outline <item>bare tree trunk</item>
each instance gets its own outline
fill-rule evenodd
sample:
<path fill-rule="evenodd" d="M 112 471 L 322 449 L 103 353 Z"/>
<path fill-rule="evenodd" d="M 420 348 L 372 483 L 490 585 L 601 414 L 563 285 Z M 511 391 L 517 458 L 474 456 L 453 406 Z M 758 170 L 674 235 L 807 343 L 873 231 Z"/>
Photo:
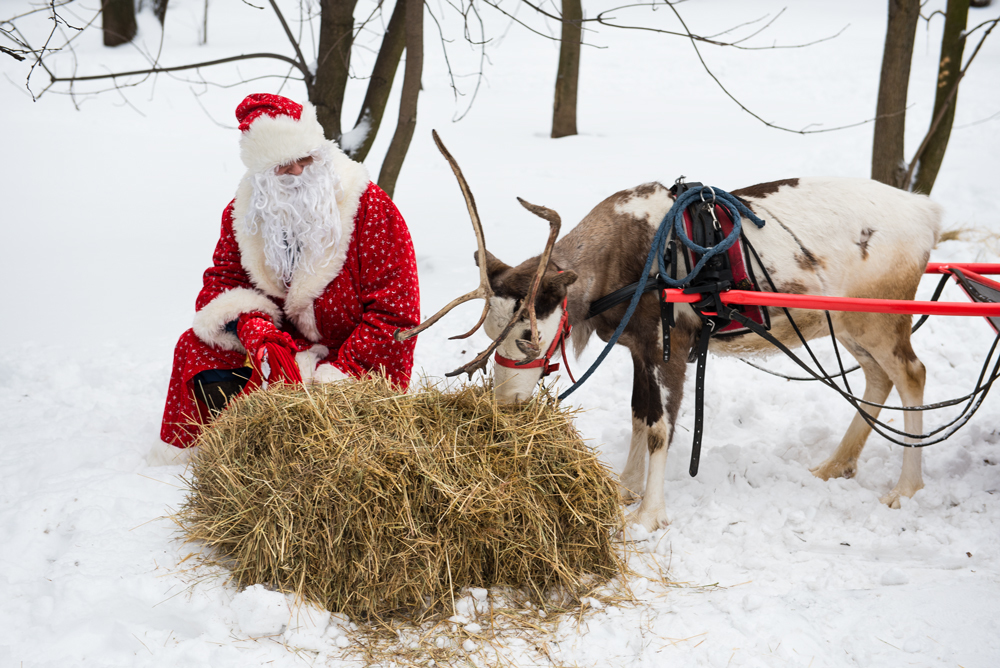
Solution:
<path fill-rule="evenodd" d="M 391 198 L 415 128 L 423 62 L 423 21 L 424 7 L 423 0 L 401 0 L 406 2 L 406 59 L 398 122 L 379 175 L 378 184 Z"/>
<path fill-rule="evenodd" d="M 341 122 L 344 95 L 349 76 L 350 55 L 352 50 L 354 21 L 353 15 L 357 0 L 321 0 L 321 8 L 318 62 L 313 86 L 309 93 L 310 100 L 316 107 L 318 120 L 323 127 L 327 138 L 339 140 L 342 133 Z"/>
<path fill-rule="evenodd" d="M 204 0 L 204 8 L 203 23 L 201 39 L 200 44 L 204 45 L 207 44 L 207 26 L 209 6 L 209 0 Z"/>
<path fill-rule="evenodd" d="M 577 134 L 577 97 L 582 34 L 581 24 L 582 18 L 581 0 L 562 0 L 562 25 L 559 61 L 555 89 L 553 119 L 551 137 L 556 138 Z"/>
<path fill-rule="evenodd" d="M 102 4 L 102 17 L 103 45 L 108 46 L 117 46 L 131 41 L 136 34 L 137 29 L 134 0 L 105 0 Z"/>
<path fill-rule="evenodd" d="M 365 97 L 355 127 L 360 128 L 363 124 L 367 124 L 366 135 L 362 143 L 354 147 L 344 148 L 353 160 L 363 161 L 370 150 L 380 126 L 393 82 L 406 41 L 406 0 L 397 0 L 386 30 L 368 85 Z"/>
<path fill-rule="evenodd" d="M 875 123 L 872 160 L 872 179 L 900 188 L 905 169 L 904 140 L 906 100 L 916 25 L 919 17 L 920 0 L 888 0 L 888 23 L 881 72 Z"/>
<path fill-rule="evenodd" d="M 936 93 L 932 122 L 944 111 L 939 123 L 931 135 L 923 154 L 913 158 L 919 161 L 913 187 L 914 191 L 929 194 L 933 187 L 940 169 L 950 136 L 957 102 L 957 95 L 951 96 L 952 91 L 958 84 L 965 42 L 964 31 L 968 22 L 969 0 L 948 0 L 939 67 L 938 85 Z"/>

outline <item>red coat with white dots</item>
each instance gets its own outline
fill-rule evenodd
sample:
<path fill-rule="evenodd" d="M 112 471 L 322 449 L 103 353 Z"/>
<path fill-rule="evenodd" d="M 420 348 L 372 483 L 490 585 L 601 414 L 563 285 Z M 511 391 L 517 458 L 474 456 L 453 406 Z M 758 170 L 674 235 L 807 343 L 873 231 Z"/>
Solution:
<path fill-rule="evenodd" d="M 299 353 L 300 368 L 305 354 L 318 361 L 317 372 L 327 363 L 346 375 L 357 377 L 369 372 L 382 372 L 404 390 L 409 384 L 415 341 L 397 342 L 393 337 L 394 330 L 411 328 L 419 324 L 419 294 L 414 250 L 405 222 L 388 196 L 368 179 L 367 170 L 338 151 L 334 164 L 344 189 L 344 199 L 339 201 L 342 229 L 341 241 L 326 263 L 318 262 L 311 273 L 296 271 L 288 288 L 264 262 L 262 241 L 246 229 L 244 218 L 250 194 L 249 181 L 244 178 L 236 197 L 224 211 L 221 236 L 197 300 L 194 325 L 178 342 L 161 430 L 161 439 L 179 447 L 189 447 L 208 418 L 205 406 L 195 399 L 191 382 L 196 374 L 209 369 L 236 369 L 245 366 L 246 352 L 236 336 L 225 329 L 227 324 L 245 312 L 257 311 L 269 314 L 281 330 L 289 332 L 301 347 L 312 346 L 308 353 Z"/>

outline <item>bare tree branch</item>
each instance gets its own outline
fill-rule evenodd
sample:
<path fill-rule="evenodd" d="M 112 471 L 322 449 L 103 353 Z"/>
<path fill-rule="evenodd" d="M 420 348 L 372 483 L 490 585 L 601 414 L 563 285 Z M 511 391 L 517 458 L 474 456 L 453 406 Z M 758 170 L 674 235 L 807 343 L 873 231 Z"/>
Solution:
<path fill-rule="evenodd" d="M 485 30 L 481 17 L 475 7 L 474 3 L 470 1 L 468 5 L 468 11 L 449 3 L 452 7 L 463 16 L 464 36 L 467 43 L 479 49 L 479 67 L 475 73 L 476 83 L 468 103 L 464 111 L 453 116 L 452 122 L 457 122 L 468 114 L 477 96 L 484 77 L 484 67 L 486 59 L 486 46 L 490 41 L 485 38 Z M 466 95 L 459 90 L 447 47 L 449 40 L 445 37 L 442 25 L 431 8 L 426 6 L 428 13 L 437 27 L 450 85 L 456 105 L 460 96 Z M 479 32 L 483 39 L 477 40 L 473 39 L 469 27 L 469 13 L 474 13 L 479 24 Z"/>
<path fill-rule="evenodd" d="M 802 44 L 751 47 L 739 46 L 743 42 L 761 33 L 769 27 L 785 12 L 787 8 L 781 10 L 761 28 L 747 36 L 732 42 L 719 41 L 713 38 L 763 20 L 766 16 L 732 27 L 713 36 L 704 36 L 691 33 L 685 25 L 686 32 L 679 32 L 639 25 L 624 25 L 609 22 L 616 19 L 605 15 L 624 9 L 651 8 L 654 12 L 660 6 L 658 2 L 634 3 L 620 6 L 602 11 L 595 18 L 581 19 L 580 23 L 595 23 L 609 27 L 620 29 L 638 30 L 688 38 L 721 47 L 732 47 L 744 50 L 762 50 L 803 48 L 834 39 L 840 36 L 849 26 L 848 24 L 835 34 Z M 562 16 L 547 11 L 530 0 L 521 0 L 521 2 L 547 18 L 562 22 Z M 664 2 L 668 5 L 680 4 L 676 2 Z"/>
<path fill-rule="evenodd" d="M 288 63 L 303 72 L 305 76 L 311 76 L 306 68 L 296 60 L 280 54 L 268 53 L 255 53 L 253 54 L 246 54 L 192 64 L 168 67 L 156 67 L 140 70 L 95 75 L 64 77 L 52 77 L 52 82 L 75 82 L 105 79 L 113 79 L 139 75 L 144 75 L 188 70 L 244 60 L 267 58 L 280 60 Z"/>
<path fill-rule="evenodd" d="M 770 15 L 765 15 L 753 20 L 738 24 L 720 32 L 712 35 L 704 36 L 710 39 L 714 39 L 720 36 L 734 32 L 740 28 L 755 24 L 767 18 Z M 787 8 L 782 8 L 774 18 L 769 21 L 765 27 L 771 25 L 777 18 L 781 16 Z"/>
<path fill-rule="evenodd" d="M 725 47 L 730 47 L 742 50 L 760 50 L 793 49 L 803 48 L 835 39 L 841 35 L 850 25 L 846 25 L 834 34 L 809 42 L 800 44 L 760 46 L 756 47 L 741 46 L 741 43 L 761 33 L 773 24 L 785 10 L 784 8 L 762 28 L 741 39 L 730 42 L 720 41 L 712 38 L 691 33 L 682 20 L 681 22 L 686 32 L 677 32 L 663 29 L 641 26 L 622 25 L 609 22 L 609 18 L 604 17 L 610 12 L 636 7 L 651 6 L 655 8 L 656 4 L 639 3 L 627 5 L 603 11 L 596 17 L 590 20 L 606 26 L 621 29 L 637 30 L 684 37 L 716 46 Z M 678 3 L 668 1 L 664 3 L 670 6 L 680 21 L 680 17 L 673 5 Z"/>
<path fill-rule="evenodd" d="M 989 27 L 981 38 L 965 65 L 961 70 L 953 87 L 934 119 L 929 129 L 909 164 L 901 185 L 902 189 L 909 189 L 914 171 L 925 151 L 930 141 L 955 99 L 961 82 L 986 39 L 1000 21 L 1000 16 L 977 26 L 974 30 L 989 23 Z M 966 35 L 970 34 L 967 30 Z"/>
<path fill-rule="evenodd" d="M 309 71 L 308 64 L 301 51 L 298 42 L 293 35 L 283 15 L 274 0 L 269 0 L 286 34 L 294 49 L 299 63 L 298 67 L 305 77 L 307 89 L 311 88 L 312 75 Z"/>
<path fill-rule="evenodd" d="M 21 54 L 31 53 L 22 49 L 13 50 L 3 46 L 0 46 L 0 53 L 8 54 L 16 60 L 21 61 L 27 60 L 25 56 Z"/>
<path fill-rule="evenodd" d="M 553 41 L 559 41 L 559 38 L 541 32 L 533 28 L 522 21 L 512 14 L 501 8 L 498 3 L 491 0 L 483 0 L 484 3 L 492 7 L 511 19 L 513 21 L 535 34 L 546 39 Z M 539 12 L 541 13 L 545 14 L 545 12 Z"/>
<path fill-rule="evenodd" d="M 771 123 L 752 111 L 736 98 L 721 82 L 707 65 L 697 45 L 697 36 L 693 35 L 674 5 L 677 3 L 665 0 L 665 4 L 671 9 L 682 25 L 703 68 L 706 72 L 723 92 L 727 96 L 745 112 L 766 126 L 775 129 L 796 134 L 811 134 L 831 132 L 861 126 L 873 122 L 879 118 L 894 115 L 888 114 L 858 122 L 830 128 L 814 130 L 801 129 L 797 130 Z"/>

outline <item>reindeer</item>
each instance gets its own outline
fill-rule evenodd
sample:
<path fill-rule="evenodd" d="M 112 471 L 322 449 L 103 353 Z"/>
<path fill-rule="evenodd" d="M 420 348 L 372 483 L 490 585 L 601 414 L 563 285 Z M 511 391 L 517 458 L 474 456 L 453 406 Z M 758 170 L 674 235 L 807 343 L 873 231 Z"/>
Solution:
<path fill-rule="evenodd" d="M 626 311 L 624 303 L 588 319 L 591 302 L 639 279 L 657 227 L 673 204 L 669 189 L 656 181 L 618 192 L 598 204 L 579 224 L 556 243 L 561 220 L 554 211 L 519 200 L 526 208 L 550 222 L 549 240 L 542 254 L 511 267 L 487 252 L 475 202 L 459 167 L 434 133 L 435 140 L 454 170 L 466 199 L 479 247 L 474 257 L 480 269 L 480 287 L 454 301 L 417 328 L 396 336 L 409 337 L 428 327 L 457 304 L 479 296 L 486 302 L 477 326 L 459 338 L 468 337 L 482 325 L 494 342 L 472 361 L 449 375 L 485 368 L 490 352 L 498 351 L 493 383 L 499 402 L 520 402 L 532 396 L 566 322 L 572 327 L 571 344 L 578 355 L 594 334 L 607 342 Z M 767 224 L 759 229 L 749 224 L 742 229 L 760 257 L 752 259 L 755 276 L 768 276 L 773 283 L 759 285 L 765 291 L 803 294 L 912 300 L 940 230 L 941 208 L 927 198 L 868 180 L 841 178 L 799 178 L 760 184 L 731 192 Z M 687 361 L 702 322 L 687 304 L 674 304 L 675 325 L 669 338 L 669 361 L 664 361 L 659 301 L 655 293 L 645 294 L 617 344 L 628 347 L 633 361 L 632 432 L 629 455 L 620 479 L 623 503 L 641 498 L 641 505 L 625 519 L 651 531 L 668 525 L 663 485 L 666 459 L 681 401 Z M 882 405 L 895 384 L 904 407 L 922 405 L 926 371 L 910 345 L 910 315 L 845 312 L 830 312 L 836 337 L 861 365 L 866 383 L 863 401 Z M 852 477 L 871 427 L 859 414 L 854 416 L 834 454 L 810 471 L 820 479 Z M 894 508 L 923 487 L 920 448 L 905 448 L 900 480 L 880 501 Z M 771 353 L 776 348 L 753 333 L 712 339 L 709 350 L 722 355 Z M 790 315 L 806 339 L 829 335 L 825 316 L 819 311 L 792 309 Z M 772 335 L 790 348 L 800 342 L 782 309 L 769 309 Z M 910 434 L 922 434 L 921 412 L 906 411 L 903 428 Z M 876 418 L 880 409 L 864 404 L 864 411 Z M 550 350 L 542 361 L 538 359 L 543 348 Z"/>

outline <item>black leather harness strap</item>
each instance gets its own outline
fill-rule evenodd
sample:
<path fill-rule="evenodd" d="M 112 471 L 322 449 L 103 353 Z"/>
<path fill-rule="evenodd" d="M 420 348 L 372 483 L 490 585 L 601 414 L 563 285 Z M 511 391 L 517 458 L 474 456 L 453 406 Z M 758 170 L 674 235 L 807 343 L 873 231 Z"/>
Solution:
<path fill-rule="evenodd" d="M 698 261 L 680 242 L 671 230 L 667 236 L 662 249 L 658 249 L 660 266 L 655 276 L 648 276 L 642 292 L 659 291 L 660 313 L 662 328 L 662 355 L 665 363 L 670 360 L 671 330 L 675 324 L 674 303 L 666 301 L 664 289 L 678 284 L 677 277 L 681 262 L 685 264 L 687 278 L 682 284 L 688 285 L 684 292 L 690 294 L 699 294 L 703 297 L 691 307 L 701 319 L 702 325 L 696 346 L 691 349 L 687 362 L 697 362 L 695 397 L 694 434 L 689 472 L 692 477 L 698 473 L 703 432 L 705 376 L 709 343 L 712 336 L 731 324 L 731 310 L 722 304 L 718 294 L 734 287 L 734 274 L 728 257 L 724 251 L 710 256 L 703 265 L 695 264 L 699 270 L 697 276 L 692 276 L 691 263 Z M 704 253 L 706 249 L 717 247 L 727 239 L 717 214 L 715 190 L 703 187 L 701 183 L 684 183 L 682 176 L 669 191 L 675 200 L 691 189 L 699 189 L 701 200 L 690 203 L 685 213 L 690 241 Z M 590 318 L 634 297 L 640 282 L 634 282 L 592 302 L 586 317 Z M 770 325 L 765 316 L 766 328 Z"/>
<path fill-rule="evenodd" d="M 706 318 L 703 322 L 697 348 L 697 359 L 695 393 L 695 411 L 694 428 L 689 473 L 691 477 L 697 476 L 699 467 L 703 430 L 703 415 L 705 380 L 705 374 L 709 341 L 716 325 L 713 320 Z"/>
<path fill-rule="evenodd" d="M 592 302 L 586 317 L 588 319 L 632 298 L 639 284 L 638 282 L 634 282 Z M 664 289 L 668 286 L 661 282 L 658 276 L 652 280 L 648 280 L 644 288 L 643 293 Z"/>

